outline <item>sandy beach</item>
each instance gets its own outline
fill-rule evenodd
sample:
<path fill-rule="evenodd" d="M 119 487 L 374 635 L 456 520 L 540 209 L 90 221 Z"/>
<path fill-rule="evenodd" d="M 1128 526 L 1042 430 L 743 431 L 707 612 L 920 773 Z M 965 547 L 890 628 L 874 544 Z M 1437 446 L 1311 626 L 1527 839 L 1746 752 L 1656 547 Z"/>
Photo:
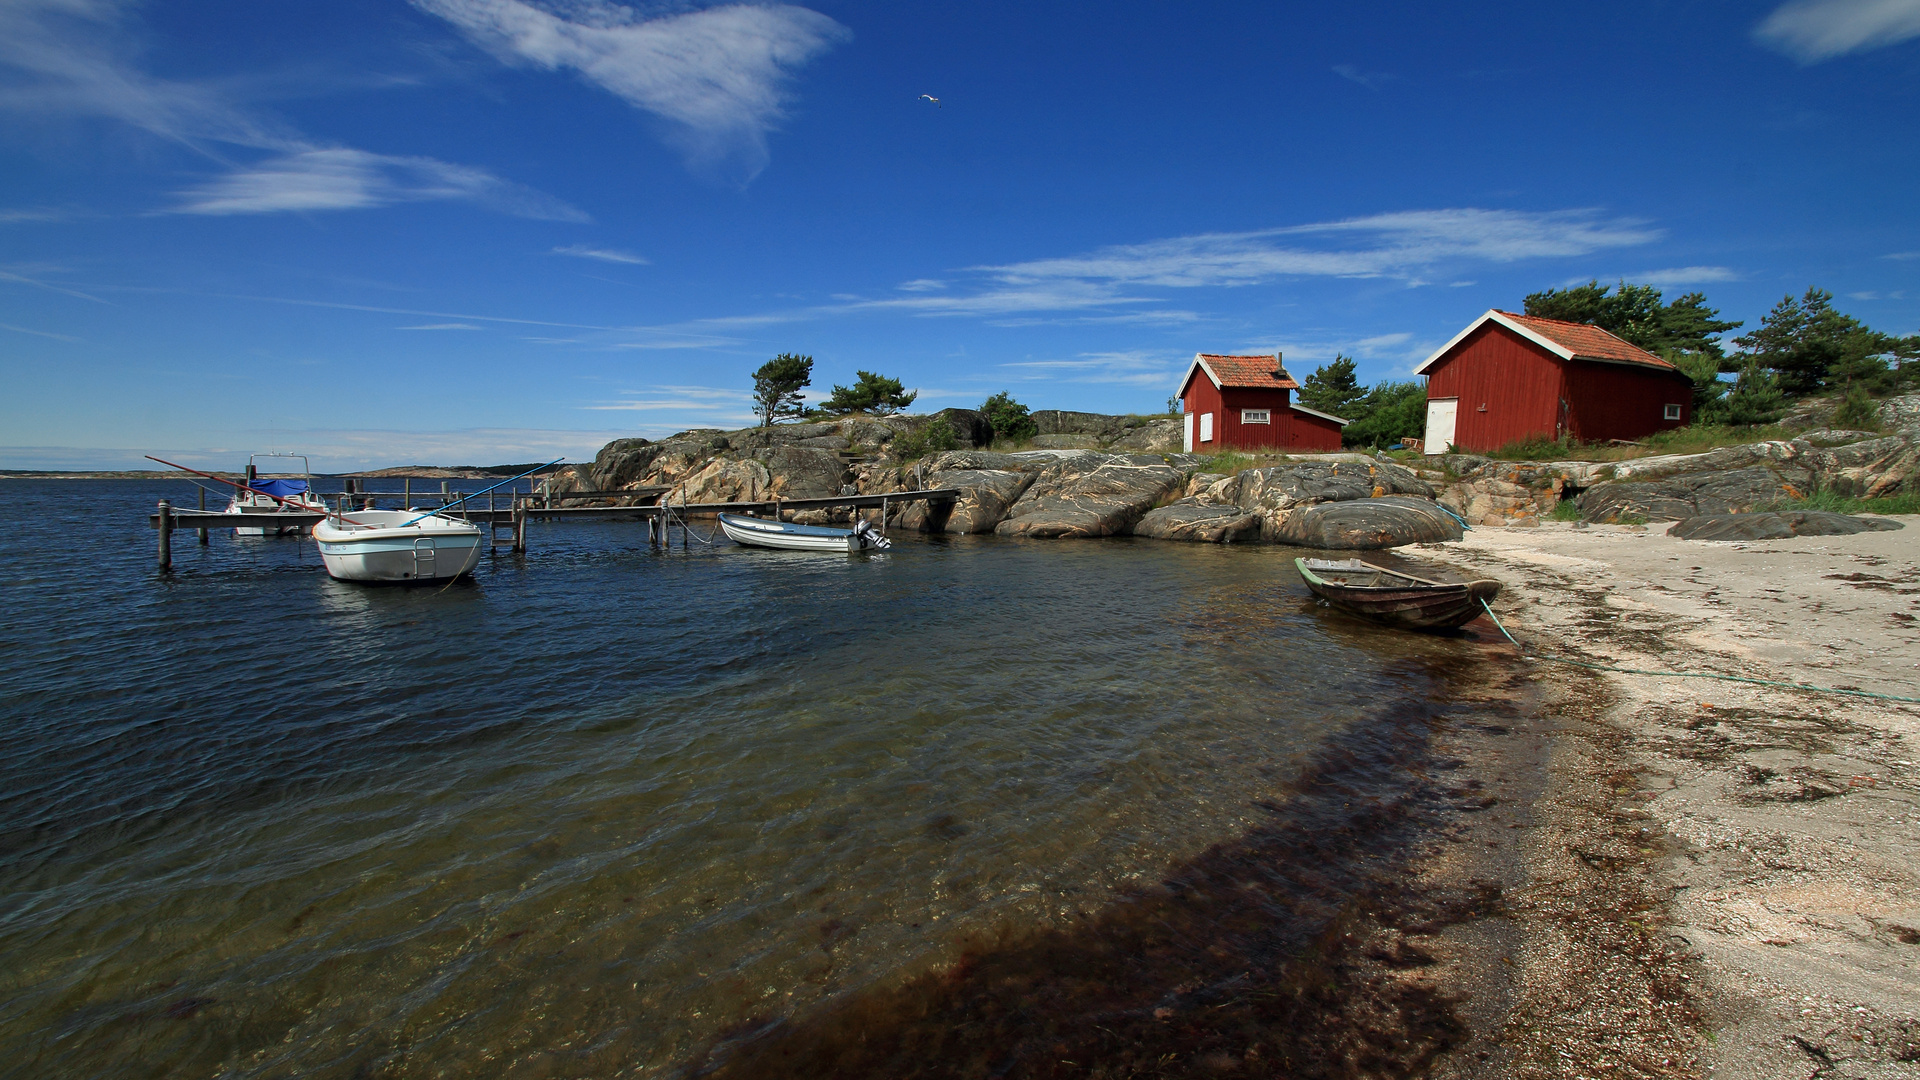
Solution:
<path fill-rule="evenodd" d="M 1501 1044 L 1481 1051 L 1516 1076 L 1912 1077 L 1920 1074 L 1920 704 L 1728 681 L 1605 672 L 1509 652 L 1517 675 L 1541 697 L 1531 720 L 1513 733 L 1534 736 L 1547 774 L 1532 807 L 1506 824 L 1519 847 L 1506 896 L 1520 933 Z M 1920 698 L 1920 517 L 1900 531 L 1718 544 L 1669 538 L 1663 525 L 1478 529 L 1430 554 L 1507 583 L 1495 611 L 1527 651 L 1646 671 L 1700 672 Z M 1481 773 L 1503 772 L 1496 758 Z"/>

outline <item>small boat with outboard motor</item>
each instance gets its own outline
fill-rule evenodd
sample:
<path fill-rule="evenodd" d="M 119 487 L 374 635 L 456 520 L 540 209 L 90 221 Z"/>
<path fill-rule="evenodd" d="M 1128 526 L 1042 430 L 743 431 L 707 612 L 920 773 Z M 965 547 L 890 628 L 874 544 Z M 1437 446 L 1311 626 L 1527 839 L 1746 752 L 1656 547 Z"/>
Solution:
<path fill-rule="evenodd" d="M 852 553 L 867 549 L 883 550 L 890 547 L 890 541 L 865 520 L 856 521 L 851 528 L 812 526 L 721 512 L 718 516 L 722 531 L 740 545 L 791 550 Z"/>
<path fill-rule="evenodd" d="M 1488 578 L 1464 582 L 1440 582 L 1354 559 L 1343 561 L 1295 558 L 1296 567 L 1310 591 L 1334 608 L 1393 626 L 1410 629 L 1447 629 L 1461 626 L 1483 613 L 1483 605 L 1489 603 L 1499 594 L 1500 582 Z"/>

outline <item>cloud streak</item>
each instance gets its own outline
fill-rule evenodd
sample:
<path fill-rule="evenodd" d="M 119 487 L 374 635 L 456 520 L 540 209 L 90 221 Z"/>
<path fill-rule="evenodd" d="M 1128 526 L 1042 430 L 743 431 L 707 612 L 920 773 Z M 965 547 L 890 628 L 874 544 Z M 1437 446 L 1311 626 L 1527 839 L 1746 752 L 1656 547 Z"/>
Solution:
<path fill-rule="evenodd" d="M 1143 285 L 1167 287 L 1243 286 L 1288 276 L 1385 277 L 1414 278 L 1436 266 L 1466 262 L 1504 263 L 1528 259 L 1585 255 L 1601 249 L 1635 246 L 1659 239 L 1663 232 L 1633 220 L 1602 220 L 1594 210 L 1527 212 L 1468 208 L 1390 213 L 1338 221 L 1243 232 L 1206 234 L 1105 248 L 1087 255 L 975 268 L 1009 283 L 1076 282 L 1088 285 Z"/>
<path fill-rule="evenodd" d="M 695 169 L 751 181 L 768 163 L 767 136 L 782 116 L 791 72 L 851 36 L 848 30 L 825 15 L 798 6 L 736 4 L 645 19 L 633 9 L 601 0 L 574 0 L 563 7 L 538 5 L 522 0 L 412 0 L 416 7 L 449 21 L 469 39 L 505 63 L 570 70 L 635 107 L 667 121 L 669 136 Z"/>
<path fill-rule="evenodd" d="M 9 77 L 0 86 L 0 110 L 37 118 L 90 117 L 114 120 L 187 148 L 230 171 L 178 195 L 171 212 L 215 215 L 359 209 L 430 200 L 464 200 L 505 213 L 544 220 L 585 221 L 586 215 L 550 197 L 477 168 L 420 157 L 394 156 L 319 144 L 283 122 L 249 106 L 223 85 L 154 78 L 133 63 L 123 0 L 0 0 L 0 72 Z M 232 148 L 266 153 L 253 164 L 234 164 Z"/>
<path fill-rule="evenodd" d="M 582 244 L 552 248 L 551 254 L 563 255 L 591 259 L 618 264 L 645 265 L 650 264 L 650 260 L 636 254 L 614 249 L 595 248 Z"/>
<path fill-rule="evenodd" d="M 275 157 L 181 193 L 173 213 L 222 215 L 377 208 L 398 203 L 444 200 L 467 201 L 521 217 L 581 223 L 590 220 L 584 213 L 529 188 L 500 179 L 481 169 L 450 164 L 429 158 L 381 155 L 353 149 L 310 149 Z"/>
<path fill-rule="evenodd" d="M 1760 42 L 1807 65 L 1852 53 L 1877 49 L 1920 37 L 1920 0 L 1792 0 L 1774 10 L 1753 32 Z"/>

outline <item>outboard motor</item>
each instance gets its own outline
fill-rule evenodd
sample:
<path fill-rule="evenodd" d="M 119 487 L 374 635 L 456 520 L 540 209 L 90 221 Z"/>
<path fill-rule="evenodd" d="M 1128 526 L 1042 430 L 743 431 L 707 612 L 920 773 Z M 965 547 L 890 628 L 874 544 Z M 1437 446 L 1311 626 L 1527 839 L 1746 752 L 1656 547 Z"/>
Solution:
<path fill-rule="evenodd" d="M 870 546 L 883 550 L 890 548 L 890 540 L 876 530 L 872 524 L 864 519 L 860 519 L 855 522 L 852 532 L 860 541 L 862 547 Z"/>

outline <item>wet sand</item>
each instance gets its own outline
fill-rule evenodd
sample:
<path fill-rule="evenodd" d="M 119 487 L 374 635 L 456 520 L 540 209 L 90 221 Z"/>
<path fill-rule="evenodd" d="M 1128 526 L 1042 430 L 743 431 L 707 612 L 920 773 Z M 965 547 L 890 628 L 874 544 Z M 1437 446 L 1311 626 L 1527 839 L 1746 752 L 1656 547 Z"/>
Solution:
<path fill-rule="evenodd" d="M 1514 834 L 1525 881 L 1506 893 L 1521 941 L 1503 1034 L 1507 1064 L 1477 1071 L 1456 1055 L 1440 1071 L 1521 1076 L 1915 1077 L 1920 1074 L 1920 705 L 1715 680 L 1602 672 L 1514 656 L 1510 662 L 1540 697 L 1528 714 L 1547 742 L 1542 797 Z M 1708 672 L 1920 698 L 1920 517 L 1898 532 L 1716 545 L 1614 526 L 1473 530 L 1465 541 L 1417 552 L 1508 583 L 1495 609 L 1528 649 L 1641 670 Z"/>

